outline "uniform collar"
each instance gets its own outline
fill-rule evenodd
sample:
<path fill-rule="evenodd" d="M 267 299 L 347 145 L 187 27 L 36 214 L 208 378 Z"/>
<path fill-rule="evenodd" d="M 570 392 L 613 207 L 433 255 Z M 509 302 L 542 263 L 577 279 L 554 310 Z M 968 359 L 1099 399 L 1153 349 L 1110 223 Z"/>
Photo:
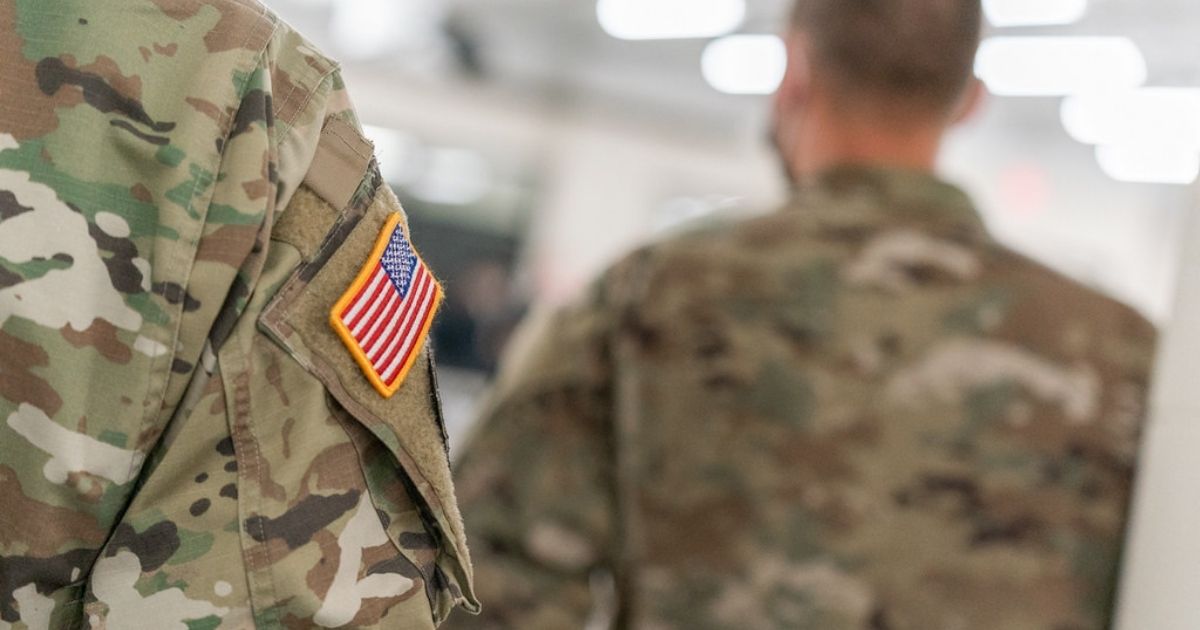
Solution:
<path fill-rule="evenodd" d="M 905 169 L 858 166 L 841 166 L 826 171 L 800 184 L 796 189 L 791 206 L 806 212 L 822 214 L 844 212 L 854 208 L 853 214 L 860 215 L 864 212 L 878 212 L 890 219 L 952 230 L 973 240 L 987 238 L 985 226 L 974 204 L 965 192 L 930 173 Z"/>

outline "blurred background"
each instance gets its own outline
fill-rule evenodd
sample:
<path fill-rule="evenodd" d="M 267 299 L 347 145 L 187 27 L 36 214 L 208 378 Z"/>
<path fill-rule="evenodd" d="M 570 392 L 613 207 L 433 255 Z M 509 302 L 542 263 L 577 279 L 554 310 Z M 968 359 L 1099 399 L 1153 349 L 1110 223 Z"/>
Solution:
<path fill-rule="evenodd" d="M 790 5 L 787 0 L 267 0 L 271 7 L 342 64 L 348 85 L 380 158 L 381 168 L 409 212 L 416 244 L 448 288 L 449 300 L 435 332 L 447 419 L 455 447 L 467 432 L 512 327 L 531 309 L 560 304 L 579 292 L 594 274 L 635 245 L 717 215 L 768 211 L 784 197 L 783 181 L 768 142 L 769 99 L 783 72 L 783 47 L 777 36 Z M 989 28 L 975 68 L 993 94 L 981 113 L 951 137 L 941 171 L 975 196 L 993 233 L 1007 245 L 1136 307 L 1165 329 L 1166 338 L 1124 590 L 1121 629 L 1199 628 L 1200 530 L 1200 399 L 1191 383 L 1200 346 L 1200 225 L 1192 221 L 1200 167 L 1200 4 L 1192 0 L 986 0 Z"/>

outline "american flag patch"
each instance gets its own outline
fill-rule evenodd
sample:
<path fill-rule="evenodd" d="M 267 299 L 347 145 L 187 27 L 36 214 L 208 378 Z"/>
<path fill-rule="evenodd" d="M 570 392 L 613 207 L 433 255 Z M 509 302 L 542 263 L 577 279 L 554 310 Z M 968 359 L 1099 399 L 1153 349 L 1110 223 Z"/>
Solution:
<path fill-rule="evenodd" d="M 400 214 L 395 212 L 387 221 L 367 262 L 345 294 L 338 301 L 331 313 L 330 322 L 377 391 L 387 399 L 394 394 L 415 362 L 443 297 L 442 289 L 414 249 L 405 233 Z"/>

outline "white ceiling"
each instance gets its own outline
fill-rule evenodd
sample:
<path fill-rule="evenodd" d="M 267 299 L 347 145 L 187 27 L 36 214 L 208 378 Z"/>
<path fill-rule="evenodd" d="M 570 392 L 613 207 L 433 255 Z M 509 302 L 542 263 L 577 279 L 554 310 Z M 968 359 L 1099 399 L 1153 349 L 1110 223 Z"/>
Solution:
<path fill-rule="evenodd" d="M 747 126 L 761 123 L 763 98 L 719 94 L 701 78 L 699 58 L 706 40 L 632 42 L 613 39 L 601 30 L 595 16 L 595 0 L 396 0 L 408 3 L 427 2 L 445 12 L 454 28 L 475 51 L 487 83 L 525 98 L 546 103 L 605 108 L 639 120 L 686 127 L 689 131 L 720 135 L 745 133 Z M 1200 85 L 1200 3 L 1190 0 L 1093 0 L 1084 21 L 1068 27 L 1006 30 L 1014 34 L 1090 34 L 1130 36 L 1142 48 L 1149 63 L 1151 85 Z M 413 73 L 454 78 L 459 73 L 452 54 L 427 55 L 405 52 L 359 65 L 396 80 L 408 80 Z M 339 56 L 337 47 L 328 35 L 330 3 L 322 0 L 267 0 L 270 4 L 334 57 Z M 788 0 L 749 0 L 749 12 L 742 32 L 777 32 L 789 5 Z M 1037 114 L 1025 122 L 1034 126 L 1058 124 L 1055 118 L 1040 120 Z M 1028 109 L 1022 103 L 1012 102 L 1016 115 Z"/>
<path fill-rule="evenodd" d="M 454 125 L 464 130 L 482 112 L 520 111 L 528 123 L 559 112 L 641 128 L 659 138 L 680 137 L 682 146 L 705 145 L 744 156 L 764 146 L 769 107 L 764 97 L 731 96 L 714 91 L 701 77 L 699 60 L 706 40 L 625 42 L 605 35 L 595 17 L 595 0 L 361 0 L 357 1 L 420 3 L 442 10 L 460 43 L 467 42 L 481 70 L 476 77 L 464 72 L 448 37 L 436 51 L 397 48 L 394 53 L 369 61 L 348 60 L 329 33 L 332 0 L 265 0 L 332 57 L 342 57 L 355 94 L 401 95 L 427 124 L 454 117 Z M 1165 318 L 1171 300 L 1180 222 L 1194 202 L 1190 188 L 1116 183 L 1102 174 L 1090 148 L 1072 141 L 1059 121 L 1059 98 L 992 98 L 981 115 L 950 140 L 943 170 L 975 194 L 992 227 L 1006 242 L 1078 278 L 1100 286 L 1155 315 Z M 1085 19 L 1068 27 L 1004 30 L 1012 35 L 1122 35 L 1134 39 L 1149 64 L 1148 86 L 1200 86 L 1200 3 L 1195 0 L 1092 0 Z M 777 32 L 789 0 L 748 0 L 750 9 L 743 33 Z M 403 107 L 394 96 L 380 96 L 365 105 L 380 122 L 389 110 Z"/>

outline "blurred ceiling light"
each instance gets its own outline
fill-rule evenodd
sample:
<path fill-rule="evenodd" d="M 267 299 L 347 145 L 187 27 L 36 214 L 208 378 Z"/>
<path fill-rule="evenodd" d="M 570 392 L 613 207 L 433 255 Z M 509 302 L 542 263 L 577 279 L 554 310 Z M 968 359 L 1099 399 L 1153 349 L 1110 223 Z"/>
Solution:
<path fill-rule="evenodd" d="M 426 169 L 422 176 L 407 189 L 411 194 L 426 202 L 449 205 L 468 205 L 481 201 L 492 189 L 494 181 L 492 168 L 484 156 L 472 150 L 442 147 L 429 149 L 427 153 Z"/>
<path fill-rule="evenodd" d="M 1069 97 L 1064 100 L 1061 109 L 1062 124 L 1070 135 L 1079 142 L 1096 145 L 1136 146 L 1189 146 L 1200 152 L 1200 89 L 1155 87 L 1111 93 L 1094 93 Z"/>
<path fill-rule="evenodd" d="M 727 34 L 737 29 L 745 19 L 746 0 L 597 0 L 597 16 L 601 26 L 608 34 L 619 39 L 634 40 L 701 38 L 715 37 Z"/>
<path fill-rule="evenodd" d="M 445 9 L 440 3 L 433 0 L 339 0 L 335 3 L 330 28 L 331 35 L 339 51 L 344 57 L 352 59 L 369 59 L 402 49 L 417 49 L 437 44 L 440 26 Z"/>
<path fill-rule="evenodd" d="M 712 87 L 722 92 L 732 94 L 771 94 L 777 90 L 786 70 L 787 58 L 786 48 L 782 40 L 774 35 L 733 35 L 718 39 L 708 44 L 703 53 L 701 62 L 703 76 Z"/>
<path fill-rule="evenodd" d="M 1088 0 L 984 0 L 983 6 L 989 22 L 997 27 L 1006 27 L 1060 25 L 1072 24 L 1080 20 L 1087 11 Z"/>
<path fill-rule="evenodd" d="M 1200 173 L 1200 152 L 1185 146 L 1167 147 L 1143 145 L 1141 146 L 1099 146 L 1096 150 L 1096 156 L 1101 168 L 1109 177 L 1121 182 L 1189 185 L 1195 182 Z"/>
<path fill-rule="evenodd" d="M 1095 91 L 1128 89 L 1140 86 L 1147 79 L 1147 65 L 1141 52 L 1132 40 L 1122 37 L 994 37 L 983 41 L 977 57 L 975 71 L 992 93 L 1003 96 L 1062 96 Z"/>

